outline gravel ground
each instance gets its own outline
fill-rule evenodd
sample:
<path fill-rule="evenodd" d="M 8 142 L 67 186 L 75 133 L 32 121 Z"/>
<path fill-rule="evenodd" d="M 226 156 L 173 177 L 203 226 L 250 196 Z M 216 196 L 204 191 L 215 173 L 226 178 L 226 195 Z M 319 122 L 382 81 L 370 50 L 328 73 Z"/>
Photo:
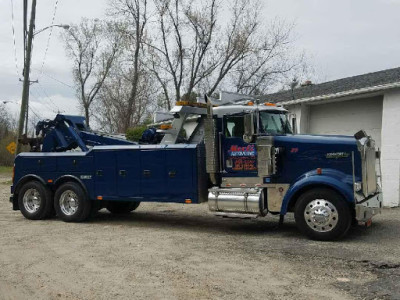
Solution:
<path fill-rule="evenodd" d="M 310 241 L 299 233 L 291 216 L 287 217 L 283 226 L 277 229 L 277 218 L 273 216 L 252 220 L 225 219 L 216 217 L 207 211 L 207 205 L 143 204 L 134 213 L 124 216 L 114 216 L 102 210 L 96 217 L 85 223 L 64 223 L 56 218 L 44 221 L 28 221 L 17 211 L 12 211 L 9 201 L 9 185 L 7 176 L 0 174 L 0 299 L 224 299 L 400 299 L 400 209 L 385 209 L 382 214 L 376 217 L 371 228 L 355 227 L 346 239 L 336 242 L 320 242 Z"/>

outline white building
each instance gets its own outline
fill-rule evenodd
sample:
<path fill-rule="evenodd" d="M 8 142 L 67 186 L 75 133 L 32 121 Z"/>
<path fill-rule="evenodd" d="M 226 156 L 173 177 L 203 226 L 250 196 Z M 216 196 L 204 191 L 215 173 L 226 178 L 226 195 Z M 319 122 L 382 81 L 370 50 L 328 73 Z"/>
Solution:
<path fill-rule="evenodd" d="M 264 96 L 265 101 L 276 102 L 285 106 L 290 112 L 295 114 L 299 133 L 303 134 L 346 135 L 352 135 L 362 128 L 375 139 L 376 145 L 381 151 L 381 157 L 384 205 L 390 207 L 399 206 L 400 200 L 400 76 L 400 68 L 396 68 L 337 80 L 314 85 L 310 83 L 297 87 L 292 90 L 280 92 Z"/>

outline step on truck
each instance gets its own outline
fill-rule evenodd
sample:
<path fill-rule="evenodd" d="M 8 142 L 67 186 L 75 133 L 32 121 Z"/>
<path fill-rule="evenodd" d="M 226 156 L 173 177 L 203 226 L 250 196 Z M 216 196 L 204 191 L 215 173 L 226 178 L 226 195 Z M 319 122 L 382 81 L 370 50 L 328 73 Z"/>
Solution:
<path fill-rule="evenodd" d="M 114 136 L 96 133 L 87 127 L 83 117 L 59 115 L 52 121 L 40 121 L 37 126 L 37 137 L 28 140 L 33 152 L 21 153 L 16 157 L 10 199 L 14 210 L 20 210 L 25 217 L 32 220 L 44 219 L 56 215 L 65 222 L 78 222 L 86 220 L 95 212 L 104 207 L 112 213 L 126 213 L 135 210 L 141 202 L 171 202 L 189 204 L 208 202 L 209 210 L 219 216 L 245 218 L 265 216 L 269 213 L 279 215 L 281 223 L 287 213 L 293 213 L 299 230 L 312 239 L 321 240 L 333 240 L 344 236 L 354 222 L 371 224 L 371 218 L 381 210 L 382 199 L 375 169 L 378 156 L 373 140 L 362 130 L 351 136 L 293 135 L 287 110 L 269 103 L 255 103 L 251 100 L 215 106 L 206 98 L 205 103 L 178 103 L 170 112 L 171 118 L 158 128 L 148 128 L 138 144 Z"/>

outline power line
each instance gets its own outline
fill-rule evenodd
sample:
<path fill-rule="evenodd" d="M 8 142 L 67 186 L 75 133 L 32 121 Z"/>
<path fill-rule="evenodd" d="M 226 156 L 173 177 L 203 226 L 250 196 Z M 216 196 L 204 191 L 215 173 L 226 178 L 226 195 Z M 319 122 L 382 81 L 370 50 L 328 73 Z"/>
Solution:
<path fill-rule="evenodd" d="M 52 104 L 57 110 L 58 111 L 60 111 L 59 107 L 55 104 L 53 100 L 48 94 L 45 89 L 40 83 L 41 82 L 38 82 L 39 86 L 43 92 L 45 96 L 49 99 Z"/>
<path fill-rule="evenodd" d="M 30 110 L 37 118 L 42 119 L 44 119 L 40 116 L 39 116 L 37 112 L 35 112 L 35 109 L 34 111 L 32 107 L 29 107 Z"/>
<path fill-rule="evenodd" d="M 41 76 L 42 75 L 43 75 L 57 82 L 70 88 L 75 90 L 75 88 L 71 85 L 64 82 L 54 77 L 42 72 Z"/>
<path fill-rule="evenodd" d="M 44 102 L 42 103 L 47 105 L 47 106 L 52 112 L 57 113 L 59 110 L 58 106 L 55 105 L 50 98 L 47 97 L 41 90 L 39 94 L 39 89 L 36 89 L 36 94 L 37 92 L 38 97 L 42 97 L 44 101 L 45 100 L 50 101 L 48 102 Z M 50 104 L 51 102 L 52 106 Z"/>
<path fill-rule="evenodd" d="M 47 41 L 46 49 L 45 50 L 43 59 L 40 70 L 39 74 L 38 78 L 39 77 L 42 75 L 45 62 L 47 55 L 48 50 L 49 48 L 50 40 L 52 35 L 53 29 L 52 25 L 54 24 L 56 14 L 59 0 L 56 0 L 55 3 L 54 10 L 50 27 L 49 34 Z"/>
<path fill-rule="evenodd" d="M 33 89 L 31 89 L 31 95 L 35 97 L 38 101 L 39 102 L 42 104 L 47 107 L 47 109 L 51 110 L 52 112 L 57 113 L 57 110 L 56 110 L 52 107 L 49 105 L 49 103 L 43 101 L 42 103 L 39 99 L 40 96 L 37 90 L 36 89 L 35 94 Z"/>
<path fill-rule="evenodd" d="M 29 110 L 38 118 L 41 119 L 43 118 L 39 116 L 39 113 L 35 112 L 31 106 L 29 106 Z M 30 95 L 34 98 L 39 101 L 37 97 L 32 94 L 30 90 Z"/>
<path fill-rule="evenodd" d="M 44 99 L 49 101 L 53 106 L 54 107 L 55 107 L 57 111 L 58 109 L 58 108 L 55 104 L 52 99 L 44 89 L 42 85 L 39 82 L 38 85 L 40 87 L 40 94 L 44 95 Z M 39 93 L 39 90 L 37 90 L 38 91 Z"/>
<path fill-rule="evenodd" d="M 27 31 L 27 17 L 28 5 L 27 1 L 29 0 L 24 0 L 23 5 L 23 40 L 24 50 L 26 49 L 26 45 Z M 24 52 L 24 62 L 25 60 L 25 50 Z"/>
<path fill-rule="evenodd" d="M 16 72 L 19 79 L 20 77 L 18 63 L 17 55 L 16 44 L 15 28 L 14 19 L 14 9 L 13 0 L 9 0 L 11 1 L 11 7 L 12 31 L 13 38 L 14 56 L 15 60 Z"/>

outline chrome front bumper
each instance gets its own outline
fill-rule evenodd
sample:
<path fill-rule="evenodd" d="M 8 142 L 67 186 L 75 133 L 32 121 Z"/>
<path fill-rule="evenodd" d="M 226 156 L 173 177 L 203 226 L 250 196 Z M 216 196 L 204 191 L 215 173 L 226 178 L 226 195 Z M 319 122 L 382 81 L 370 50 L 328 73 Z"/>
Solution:
<path fill-rule="evenodd" d="M 357 221 L 362 222 L 366 222 L 370 220 L 373 216 L 380 213 L 381 212 L 382 204 L 382 197 L 381 193 L 379 193 L 361 203 L 356 204 L 355 207 L 355 216 Z"/>

